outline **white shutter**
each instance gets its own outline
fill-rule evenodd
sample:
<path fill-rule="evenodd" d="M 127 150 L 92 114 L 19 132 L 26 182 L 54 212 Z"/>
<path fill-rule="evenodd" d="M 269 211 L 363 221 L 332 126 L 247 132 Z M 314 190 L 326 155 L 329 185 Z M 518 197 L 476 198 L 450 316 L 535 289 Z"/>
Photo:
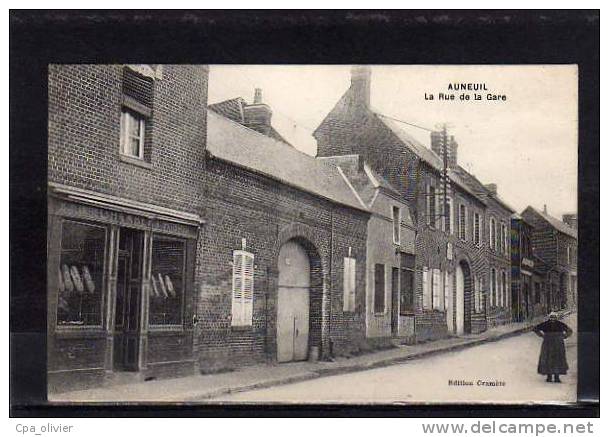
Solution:
<path fill-rule="evenodd" d="M 345 257 L 344 260 L 343 292 L 343 311 L 355 311 L 355 294 L 356 262 L 355 258 Z"/>
<path fill-rule="evenodd" d="M 452 296 L 450 296 L 450 276 L 448 271 L 444 271 L 444 282 L 443 286 L 444 300 L 444 308 L 446 308 L 449 304 L 450 300 Z"/>
<path fill-rule="evenodd" d="M 427 267 L 423 267 L 422 277 L 423 293 L 423 308 L 426 309 L 431 309 L 431 293 L 429 287 L 428 269 Z"/>
<path fill-rule="evenodd" d="M 440 292 L 440 270 L 434 268 L 432 271 L 433 278 L 432 276 L 432 304 L 434 309 L 441 309 Z"/>
<path fill-rule="evenodd" d="M 234 251 L 233 256 L 233 272 L 232 295 L 232 326 L 248 326 L 252 324 L 253 306 L 254 268 L 254 255 L 248 252 L 242 251 Z"/>

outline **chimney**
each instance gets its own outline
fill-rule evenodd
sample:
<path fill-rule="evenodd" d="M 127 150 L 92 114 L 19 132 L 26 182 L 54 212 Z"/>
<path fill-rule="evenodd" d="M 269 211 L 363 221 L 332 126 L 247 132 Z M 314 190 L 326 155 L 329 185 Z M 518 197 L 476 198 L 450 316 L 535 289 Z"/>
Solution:
<path fill-rule="evenodd" d="M 486 189 L 494 195 L 497 195 L 497 184 L 493 183 L 489 183 L 491 184 L 486 184 L 484 185 Z"/>
<path fill-rule="evenodd" d="M 448 167 L 457 167 L 457 156 L 458 144 L 453 135 L 447 137 L 447 161 Z M 442 131 L 435 131 L 431 133 L 431 147 L 434 152 L 443 160 L 444 154 L 443 135 Z"/>
<path fill-rule="evenodd" d="M 262 102 L 262 89 L 260 88 L 255 88 L 255 90 L 253 104 L 261 104 Z"/>
<path fill-rule="evenodd" d="M 543 208 L 543 212 L 546 216 L 548 214 L 547 207 L 547 206 L 548 205 L 544 204 Z"/>
<path fill-rule="evenodd" d="M 369 66 L 353 66 L 351 69 L 351 87 L 353 91 L 354 101 L 355 105 L 360 105 L 364 107 L 370 107 L 370 92 L 371 74 L 371 70 Z"/>
<path fill-rule="evenodd" d="M 245 104 L 243 108 L 244 116 L 244 125 L 263 134 L 268 135 L 271 128 L 271 122 L 272 112 L 269 106 L 262 102 L 262 90 L 256 87 L 254 95 L 254 102 L 250 105 Z"/>
<path fill-rule="evenodd" d="M 577 226 L 578 218 L 577 214 L 570 213 L 572 214 L 565 214 L 562 216 L 563 220 L 563 222 L 567 224 L 574 229 L 578 229 L 578 224 Z"/>

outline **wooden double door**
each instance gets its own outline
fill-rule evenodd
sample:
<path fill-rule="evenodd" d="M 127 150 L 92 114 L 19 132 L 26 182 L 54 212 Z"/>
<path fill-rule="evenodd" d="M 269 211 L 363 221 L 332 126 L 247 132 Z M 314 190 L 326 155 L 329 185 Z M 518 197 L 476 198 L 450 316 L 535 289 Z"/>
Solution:
<path fill-rule="evenodd" d="M 285 362 L 306 360 L 308 355 L 309 341 L 310 278 L 310 265 L 309 258 L 302 246 L 295 242 L 288 242 L 281 247 L 278 262 L 279 273 L 278 286 L 277 313 L 277 362 Z"/>

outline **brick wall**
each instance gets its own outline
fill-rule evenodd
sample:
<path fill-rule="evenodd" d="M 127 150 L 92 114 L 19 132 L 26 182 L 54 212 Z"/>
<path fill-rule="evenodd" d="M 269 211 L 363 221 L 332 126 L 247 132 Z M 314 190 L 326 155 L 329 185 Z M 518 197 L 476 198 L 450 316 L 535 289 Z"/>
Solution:
<path fill-rule="evenodd" d="M 122 86 L 123 65 L 50 65 L 48 95 L 49 102 L 48 177 L 50 181 L 189 212 L 201 213 L 202 172 L 204 165 L 208 66 L 164 65 L 162 79 L 155 79 L 152 113 L 147 131 L 151 138 L 148 168 L 121 161 L 119 152 L 121 107 L 123 99 Z"/>
<path fill-rule="evenodd" d="M 203 274 L 199 291 L 197 311 L 200 321 L 197 327 L 196 342 L 201 370 L 208 371 L 276 359 L 276 308 L 278 272 L 277 259 L 281 245 L 291 239 L 296 239 L 307 251 L 312 265 L 310 345 L 319 346 L 323 355 L 345 353 L 358 347 L 365 335 L 364 305 L 365 289 L 364 278 L 367 213 L 338 206 L 309 194 L 219 160 L 212 159 L 207 162 L 207 222 L 202 239 L 204 243 L 199 261 Z M 246 328 L 231 327 L 232 250 L 240 249 L 243 237 L 247 242 L 247 250 L 255 254 L 253 326 Z M 343 313 L 342 289 L 343 257 L 347 256 L 349 245 L 357 262 L 356 289 L 356 313 Z"/>

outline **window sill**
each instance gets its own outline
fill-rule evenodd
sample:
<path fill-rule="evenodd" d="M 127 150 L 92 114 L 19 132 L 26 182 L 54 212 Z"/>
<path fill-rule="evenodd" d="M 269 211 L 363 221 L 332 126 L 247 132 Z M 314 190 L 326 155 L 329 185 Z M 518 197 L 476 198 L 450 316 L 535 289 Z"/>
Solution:
<path fill-rule="evenodd" d="M 119 157 L 120 161 L 133 165 L 141 167 L 150 170 L 153 168 L 152 164 L 142 159 L 123 154 L 124 153 L 119 153 Z"/>
<path fill-rule="evenodd" d="M 148 331 L 152 333 L 180 333 L 184 330 L 182 325 L 151 325 L 148 327 Z"/>

